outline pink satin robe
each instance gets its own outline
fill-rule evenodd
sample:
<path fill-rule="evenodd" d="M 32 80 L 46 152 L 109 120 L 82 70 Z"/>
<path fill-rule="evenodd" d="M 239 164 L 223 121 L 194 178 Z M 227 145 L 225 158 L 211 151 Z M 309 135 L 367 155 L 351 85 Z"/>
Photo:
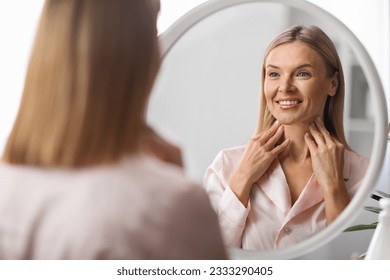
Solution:
<path fill-rule="evenodd" d="M 209 195 L 213 207 L 217 213 L 224 238 L 225 244 L 230 247 L 238 247 L 251 250 L 268 250 L 290 246 L 304 240 L 325 228 L 326 223 L 322 190 L 313 174 L 308 181 L 297 201 L 292 206 L 290 193 L 286 178 L 279 161 L 275 160 L 263 177 L 257 181 L 252 189 L 249 203 L 246 209 L 228 186 L 229 178 L 239 163 L 246 147 L 236 147 L 221 151 L 207 170 L 204 179 L 204 185 Z M 369 162 L 367 158 L 361 156 L 354 152 L 345 150 L 344 159 L 344 179 L 349 193 L 351 197 L 355 194 L 364 176 Z"/>

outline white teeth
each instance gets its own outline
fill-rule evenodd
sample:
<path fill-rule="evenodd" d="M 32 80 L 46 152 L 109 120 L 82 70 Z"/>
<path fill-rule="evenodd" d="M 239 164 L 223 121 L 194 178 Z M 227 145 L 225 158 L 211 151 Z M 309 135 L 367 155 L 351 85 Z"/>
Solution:
<path fill-rule="evenodd" d="M 288 106 L 295 105 L 299 103 L 299 101 L 279 101 L 278 103 L 283 106 Z"/>

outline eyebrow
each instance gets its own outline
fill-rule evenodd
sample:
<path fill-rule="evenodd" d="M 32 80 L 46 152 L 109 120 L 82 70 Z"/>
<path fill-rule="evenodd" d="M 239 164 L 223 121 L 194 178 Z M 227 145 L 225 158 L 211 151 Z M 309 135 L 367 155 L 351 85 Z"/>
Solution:
<path fill-rule="evenodd" d="M 308 63 L 302 64 L 295 68 L 298 69 L 308 67 L 314 68 L 315 67 L 311 64 Z M 264 68 L 272 68 L 279 69 L 281 68 L 275 65 L 269 64 Z"/>

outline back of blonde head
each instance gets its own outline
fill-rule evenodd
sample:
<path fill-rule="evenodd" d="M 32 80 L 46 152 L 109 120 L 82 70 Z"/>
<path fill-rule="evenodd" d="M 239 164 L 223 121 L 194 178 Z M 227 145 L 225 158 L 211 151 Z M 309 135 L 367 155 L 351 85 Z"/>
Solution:
<path fill-rule="evenodd" d="M 3 156 L 4 161 L 11 163 L 53 167 L 55 166 L 72 167 L 105 163 L 115 161 L 124 155 L 137 152 L 143 126 L 147 100 L 159 66 L 159 58 L 156 27 L 157 12 L 151 1 L 139 0 L 47 0 L 43 9 L 27 71 L 22 99 L 18 114 Z"/>

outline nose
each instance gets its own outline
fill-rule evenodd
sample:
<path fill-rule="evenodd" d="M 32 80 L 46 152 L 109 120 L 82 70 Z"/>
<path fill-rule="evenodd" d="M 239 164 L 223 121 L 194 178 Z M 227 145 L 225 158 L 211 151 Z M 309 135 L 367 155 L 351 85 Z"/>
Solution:
<path fill-rule="evenodd" d="M 296 90 L 293 79 L 290 77 L 285 77 L 281 79 L 280 78 L 280 83 L 278 89 L 278 91 L 283 92 L 292 92 Z"/>

